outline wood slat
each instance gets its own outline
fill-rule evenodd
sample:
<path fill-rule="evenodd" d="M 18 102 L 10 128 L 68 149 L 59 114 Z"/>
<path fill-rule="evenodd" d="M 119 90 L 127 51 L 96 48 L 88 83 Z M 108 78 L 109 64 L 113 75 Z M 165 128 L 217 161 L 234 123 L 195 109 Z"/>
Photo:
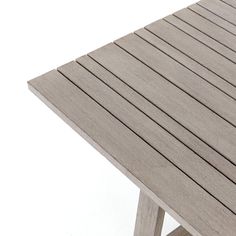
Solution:
<path fill-rule="evenodd" d="M 236 101 L 226 95 L 204 80 L 200 77 L 185 68 L 185 67 L 174 60 L 142 39 L 133 34 L 132 34 L 117 41 L 117 45 L 118 44 L 158 73 L 159 73 L 163 76 L 169 81 L 174 84 L 188 94 L 193 97 L 223 118 L 235 126 L 236 124 Z"/>
<path fill-rule="evenodd" d="M 203 17 L 209 21 L 215 24 L 223 29 L 228 32 L 236 36 L 236 26 L 235 26 L 219 17 L 207 10 L 200 5 L 196 4 L 195 4 L 188 7 L 189 9 Z"/>
<path fill-rule="evenodd" d="M 147 30 L 145 29 L 141 29 L 135 32 L 135 34 L 136 34 L 140 37 L 148 42 L 175 60 L 182 64 L 182 65 L 190 70 L 195 73 L 203 79 L 207 81 L 214 86 L 218 88 L 218 89 L 226 94 L 236 100 L 236 88 L 220 78 L 220 77 L 203 67 L 198 63 L 176 49 Z"/>
<path fill-rule="evenodd" d="M 207 145 L 178 123 L 177 122 L 155 106 L 127 84 L 106 69 L 101 66 L 91 58 L 88 56 L 84 56 L 77 59 L 78 63 L 79 63 L 96 76 L 106 84 L 111 87 L 119 94 L 126 99 L 132 104 L 139 109 L 147 116 L 159 125 L 164 129 L 175 137 L 181 142 L 192 150 L 225 175 L 235 183 L 236 183 L 236 167 L 228 161 L 221 155 Z"/>
<path fill-rule="evenodd" d="M 147 26 L 146 28 L 176 48 L 190 57 L 195 60 L 203 66 L 215 73 L 223 79 L 230 83 L 234 86 L 236 86 L 236 82 L 235 78 L 236 68 L 235 64 L 223 57 L 206 46 L 199 42 L 169 23 L 163 20 L 158 21 L 153 23 Z"/>
<path fill-rule="evenodd" d="M 29 82 L 30 89 L 55 111 L 77 131 L 81 134 L 88 140 L 110 160 L 140 186 L 144 191 L 148 193 L 152 199 L 164 209 L 166 209 L 190 232 L 195 235 L 224 235 L 233 236 L 236 231 L 236 216 L 202 189 L 164 158 L 119 121 L 87 95 L 56 71 L 53 71 L 49 73 Z M 159 199 L 165 199 L 165 203 Z M 179 203 L 184 201 L 185 205 Z"/>
<path fill-rule="evenodd" d="M 225 20 L 236 26 L 236 16 L 235 18 L 236 13 L 236 9 L 233 8 L 223 2 L 219 0 L 203 0 L 199 2 L 198 3 L 198 4 L 204 7 L 210 11 L 218 16 L 223 18 Z"/>
<path fill-rule="evenodd" d="M 189 9 L 185 9 L 175 13 L 174 16 L 179 17 L 180 21 L 173 17 L 169 17 L 165 18 L 168 19 L 174 24 L 200 41 L 212 48 L 218 52 L 231 60 L 235 63 L 236 61 L 236 37 L 230 33 L 226 31 L 220 27 L 198 15 Z"/>
<path fill-rule="evenodd" d="M 236 9 L 236 1 L 234 0 L 220 0 L 223 2 Z"/>
<path fill-rule="evenodd" d="M 232 0 L 203 0 L 198 3 L 145 27 L 72 62 L 68 63 L 29 82 L 29 88 L 52 109 L 137 185 L 141 190 L 135 235 L 160 235 L 164 212 L 162 208 L 183 225 L 174 230 L 170 235 L 199 235 L 234 236 L 236 231 L 236 82 L 236 2 Z"/>
<path fill-rule="evenodd" d="M 236 129 L 232 128 L 232 126 L 195 100 L 183 92 L 159 75 L 117 46 L 113 44 L 110 44 L 89 54 L 96 60 L 107 68 L 136 90 L 138 91 L 151 102 L 163 110 L 172 117 L 213 147 L 225 156 L 235 164 L 236 164 L 236 159 L 235 155 L 236 151 Z M 129 39 L 127 37 L 123 40 L 119 40 L 119 44 L 120 44 L 125 41 Z"/>
<path fill-rule="evenodd" d="M 200 157 L 190 150 L 175 138 L 167 132 L 118 94 L 111 88 L 110 88 L 100 80 L 75 62 L 71 62 L 58 68 L 58 70 L 80 88 L 88 94 L 95 100 L 104 107 L 133 131 L 153 148 L 160 153 L 200 185 L 231 210 L 236 213 L 236 185 L 221 174 L 207 163 Z"/>

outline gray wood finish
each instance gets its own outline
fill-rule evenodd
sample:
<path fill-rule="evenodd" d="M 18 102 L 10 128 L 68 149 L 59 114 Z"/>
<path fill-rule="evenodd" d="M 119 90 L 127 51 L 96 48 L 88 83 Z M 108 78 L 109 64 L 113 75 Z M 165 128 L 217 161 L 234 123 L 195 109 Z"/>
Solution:
<path fill-rule="evenodd" d="M 144 193 L 140 192 L 138 207 L 135 227 L 134 236 L 161 236 L 161 234 L 164 218 L 165 213 L 163 209 L 162 209 L 151 199 Z"/>
<path fill-rule="evenodd" d="M 101 80 L 124 98 L 130 102 L 134 106 L 141 111 L 158 125 L 176 138 L 191 150 L 196 153 L 221 172 L 228 177 L 236 184 L 236 167 L 229 162 L 221 155 L 207 145 L 178 123 L 177 122 L 155 106 L 137 92 L 131 87 L 126 84 L 120 79 L 106 69 L 101 66 L 90 57 L 88 56 L 83 56 L 76 60 L 80 64 L 93 74 L 94 74 Z"/>
<path fill-rule="evenodd" d="M 236 8 L 236 1 L 234 0 L 220 0 L 223 2 L 234 8 Z"/>
<path fill-rule="evenodd" d="M 133 34 L 131 34 L 115 42 L 123 48 L 136 57 L 145 64 L 147 65 L 157 73 L 170 82 L 211 109 L 234 125 L 236 125 L 236 111 L 235 100 L 230 98 L 213 86 L 207 82 L 197 75 L 186 69 L 185 67 L 174 60 L 167 55 Z M 227 103 L 227 107 L 223 105 Z"/>
<path fill-rule="evenodd" d="M 58 71 L 52 71 L 36 79 L 29 82 L 29 88 L 77 131 L 88 140 L 123 172 L 129 177 L 162 208 L 173 216 L 190 232 L 195 235 L 225 235 L 233 236 L 236 230 L 236 216 L 199 186 L 195 183 L 169 162 L 160 154 L 154 150 L 146 143 L 90 97 L 64 77 Z M 179 204 L 184 202 L 184 205 Z"/>
<path fill-rule="evenodd" d="M 158 74 L 114 44 L 110 44 L 89 54 L 132 87 L 154 104 L 160 108 L 180 123 L 189 130 L 191 131 L 208 143 L 221 153 L 224 153 L 226 157 L 236 165 L 236 130 L 229 124 L 208 109 L 173 85 Z M 120 38 L 119 45 L 123 42 L 122 46 L 124 46 L 124 42 L 131 38 L 139 39 L 130 34 L 128 39 L 126 36 L 123 41 Z M 139 45 L 133 43 L 128 45 L 135 47 Z M 145 54 L 145 50 L 142 50 L 143 54 Z"/>
<path fill-rule="evenodd" d="M 204 18 L 220 27 L 224 30 L 236 36 L 236 26 L 235 26 L 221 18 L 204 8 L 201 5 L 195 4 L 188 7 L 188 9 L 192 10 L 194 12 Z"/>
<path fill-rule="evenodd" d="M 54 111 L 98 150 L 141 189 L 139 205 L 136 223 L 135 236 L 156 236 L 160 235 L 165 210 L 182 225 L 169 235 L 199 235 L 234 236 L 236 231 L 236 72 L 236 38 L 236 9 L 233 0 L 204 0 L 198 3 L 132 33 L 90 53 L 28 82 L 29 88 Z"/>
<path fill-rule="evenodd" d="M 180 226 L 173 231 L 166 236 L 191 236 L 191 234 L 186 231 L 182 226 Z"/>
<path fill-rule="evenodd" d="M 236 185 L 221 174 L 207 163 L 200 157 L 190 150 L 175 138 L 159 126 L 157 124 L 110 88 L 75 62 L 71 62 L 58 68 L 58 70 L 86 93 L 90 95 L 95 100 L 104 107 L 119 120 L 131 129 L 140 137 L 154 149 L 156 150 L 164 156 L 181 170 L 198 183 L 231 210 L 236 213 Z M 226 193 L 232 193 L 230 194 L 224 194 Z"/>
<path fill-rule="evenodd" d="M 160 20 L 146 27 L 148 29 L 161 38 L 179 50 L 195 60 L 203 66 L 204 66 L 213 72 L 230 83 L 234 86 L 236 86 L 235 76 L 236 70 L 235 64 L 227 59 L 191 37 L 174 26 L 167 20 Z"/>
<path fill-rule="evenodd" d="M 235 9 L 230 6 L 219 0 L 203 0 L 198 3 L 198 4 L 204 7 L 213 13 L 229 22 L 230 23 L 234 25 L 236 25 L 236 20 L 235 16 L 236 12 L 236 9 Z"/>
<path fill-rule="evenodd" d="M 236 61 L 236 37 L 213 23 L 205 19 L 192 11 L 188 9 L 185 9 L 175 13 L 174 16 L 171 16 L 166 18 L 173 24 L 188 34 L 189 34 L 209 47 L 231 60 L 235 63 Z"/>
<path fill-rule="evenodd" d="M 224 80 L 221 79 L 221 78 L 204 67 L 203 67 L 198 63 L 178 50 L 156 36 L 147 30 L 145 29 L 141 29 L 135 32 L 135 34 L 136 34 L 146 41 L 166 54 L 175 60 L 183 65 L 183 66 L 199 76 L 203 79 L 207 81 L 214 86 L 229 96 L 236 100 L 236 87 L 233 86 Z"/>

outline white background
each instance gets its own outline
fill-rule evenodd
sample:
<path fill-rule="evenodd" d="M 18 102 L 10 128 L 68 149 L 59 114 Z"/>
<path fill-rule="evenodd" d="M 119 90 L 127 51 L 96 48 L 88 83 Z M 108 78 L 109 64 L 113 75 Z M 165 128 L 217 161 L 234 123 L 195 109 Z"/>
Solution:
<path fill-rule="evenodd" d="M 0 0 L 0 138 L 0 236 L 132 236 L 134 226 L 139 190 L 104 158 L 71 129 L 32 94 L 28 91 L 26 81 L 78 57 L 167 15 L 193 3 L 193 0 L 121 0 L 117 1 L 107 0 L 73 0 L 19 0 Z M 168 217 L 164 226 L 164 235 L 178 224 Z"/>

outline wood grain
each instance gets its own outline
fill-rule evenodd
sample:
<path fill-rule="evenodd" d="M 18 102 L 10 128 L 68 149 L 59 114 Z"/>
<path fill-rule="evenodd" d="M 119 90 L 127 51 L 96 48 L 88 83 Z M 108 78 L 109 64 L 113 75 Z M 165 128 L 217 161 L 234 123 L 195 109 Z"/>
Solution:
<path fill-rule="evenodd" d="M 166 80 L 155 72 L 151 70 L 145 65 L 114 44 L 110 44 L 91 53 L 90 55 L 137 91 L 154 104 L 171 116 L 189 130 L 194 133 L 221 153 L 236 165 L 236 130 L 229 124 L 196 101 Z M 127 39 L 127 35 L 124 40 L 120 39 L 119 44 L 123 42 L 122 47 Z M 137 45 L 133 43 L 129 46 Z M 135 38 L 131 34 L 130 37 Z"/>
<path fill-rule="evenodd" d="M 220 171 L 235 183 L 236 183 L 236 167 L 225 159 L 224 157 L 204 143 L 198 137 L 194 135 L 161 110 L 146 99 L 131 87 L 106 69 L 101 66 L 91 58 L 88 56 L 84 56 L 77 59 L 77 62 L 80 64 L 93 74 L 95 75 L 102 81 L 127 100 L 134 106 L 140 110 L 157 124 L 185 145 L 194 152 L 204 159 L 213 166 Z"/>
<path fill-rule="evenodd" d="M 236 4 L 234 0 L 203 0 L 198 3 L 134 32 L 92 52 L 30 81 L 29 88 L 34 93 L 76 131 L 81 135 L 139 187 L 141 191 L 135 231 L 135 236 L 160 236 L 165 210 L 182 225 L 168 235 L 234 236 L 236 231 L 236 63 Z M 89 168 L 87 175 L 92 175 Z"/>
<path fill-rule="evenodd" d="M 236 127 L 236 101 L 223 93 L 210 84 L 194 73 L 187 69 L 182 65 L 168 56 L 167 55 L 133 34 L 131 34 L 115 42 L 126 50 L 152 69 L 168 81 L 175 85 L 184 92 L 197 100 L 207 107 L 215 112 L 220 116 L 232 124 Z M 227 106 L 223 105 L 227 104 Z"/>
<path fill-rule="evenodd" d="M 236 1 L 234 0 L 220 0 L 223 2 L 234 8 L 236 8 Z"/>
<path fill-rule="evenodd" d="M 144 193 L 140 192 L 138 207 L 135 227 L 134 236 L 161 236 L 161 234 L 164 218 L 165 213 L 163 209 L 162 209 L 151 199 Z"/>
<path fill-rule="evenodd" d="M 53 71 L 29 82 L 29 85 L 33 92 L 47 103 L 75 129 L 84 136 L 119 168 L 132 179 L 159 205 L 170 213 L 190 232 L 195 235 L 225 235 L 233 236 L 236 230 L 236 216 L 228 210 L 201 188 L 170 163 L 119 121 L 87 95 L 75 86 L 68 80 L 56 71 Z M 180 206 L 180 202 L 184 202 L 184 205 Z M 165 199 L 164 203 L 161 199 Z"/>
<path fill-rule="evenodd" d="M 145 29 L 141 29 L 135 32 L 135 34 L 136 34 L 140 37 L 148 42 L 172 58 L 180 63 L 185 67 L 202 78 L 204 80 L 211 84 L 229 96 L 236 100 L 236 88 L 220 78 L 220 77 L 210 71 L 204 67 L 202 66 L 194 60 L 182 53 L 178 50 L 159 38 L 149 31 Z"/>
<path fill-rule="evenodd" d="M 194 12 L 209 21 L 215 24 L 220 27 L 224 30 L 236 36 L 236 27 L 230 23 L 219 17 L 206 9 L 200 5 L 196 4 L 194 4 L 188 7 L 188 9 L 192 10 Z"/>
<path fill-rule="evenodd" d="M 58 70 L 77 86 L 99 103 L 103 107 L 105 108 L 119 120 L 129 128 L 155 150 L 164 156 L 181 170 L 194 180 L 221 202 L 235 213 L 236 213 L 236 185 L 222 175 L 201 158 L 164 130 L 135 107 L 96 77 L 75 62 L 71 62 L 58 68 Z"/>
<path fill-rule="evenodd" d="M 177 28 L 170 23 L 169 23 L 164 20 L 160 20 L 145 27 L 176 48 L 190 57 L 195 60 L 203 66 L 215 73 L 223 79 L 230 83 L 234 86 L 236 86 L 235 76 L 236 70 L 235 64 L 217 53 L 206 46 L 205 46 Z"/>
<path fill-rule="evenodd" d="M 235 9 L 230 6 L 219 0 L 203 0 L 198 3 L 198 4 L 204 7 L 213 13 L 227 21 L 232 24 L 236 26 L 236 19 L 235 15 L 236 13 L 236 9 Z"/>
<path fill-rule="evenodd" d="M 236 37 L 230 33 L 218 26 L 205 19 L 192 11 L 188 9 L 184 9 L 175 13 L 175 14 L 169 17 L 166 17 L 170 22 L 180 28 L 185 32 L 205 44 L 209 47 L 236 63 Z"/>
<path fill-rule="evenodd" d="M 180 226 L 173 231 L 166 236 L 191 236 L 191 234 L 186 231 L 182 226 Z"/>

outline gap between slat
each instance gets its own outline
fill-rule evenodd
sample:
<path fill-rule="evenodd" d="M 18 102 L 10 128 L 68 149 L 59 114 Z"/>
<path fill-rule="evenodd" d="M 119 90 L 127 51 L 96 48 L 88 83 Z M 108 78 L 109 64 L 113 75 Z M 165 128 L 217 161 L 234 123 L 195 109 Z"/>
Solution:
<path fill-rule="evenodd" d="M 208 34 L 202 31 L 196 27 L 184 20 L 178 16 L 174 14 L 172 15 L 188 25 L 197 30 L 203 34 L 207 36 L 213 40 L 218 43 L 235 53 L 236 53 L 236 51 L 223 43 L 214 38 Z M 220 55 L 224 57 L 233 63 L 236 64 L 236 62 L 231 59 L 218 51 L 215 49 L 206 44 L 200 40 L 196 38 L 189 33 L 184 30 L 183 30 L 176 26 L 176 28 L 177 28 L 186 34 L 198 41 L 207 47 L 214 51 Z"/>
<path fill-rule="evenodd" d="M 188 9 L 194 13 L 198 15 L 208 21 L 212 23 L 221 28 L 227 32 L 235 36 L 236 36 L 236 34 L 225 28 L 213 21 L 204 16 L 197 12 L 192 9 L 193 8 L 187 7 L 187 9 Z M 199 5 L 198 5 L 198 6 L 202 7 Z"/>
<path fill-rule="evenodd" d="M 202 5 L 198 2 L 197 4 L 196 2 L 197 5 L 201 7 L 215 15 L 220 18 L 233 25 L 236 26 L 236 24 L 235 24 L 232 22 L 226 19 L 214 12 Z"/>
<path fill-rule="evenodd" d="M 97 101 L 89 94 L 85 91 L 78 85 L 75 83 L 67 76 L 59 70 L 57 68 L 57 71 L 69 81 L 75 86 L 79 89 L 91 99 L 107 112 L 116 119 L 123 125 L 127 128 L 133 133 L 137 136 L 144 142 L 154 150 L 162 156 L 169 162 L 185 175 L 190 179 L 196 184 L 200 187 L 212 197 L 216 200 L 231 212 L 235 215 L 236 215 L 236 213 L 222 202 L 207 190 L 203 187 L 190 176 L 187 174 L 174 163 L 170 160 L 158 150 L 152 145 L 148 142 L 141 136 L 127 125 L 110 111 L 100 103 Z M 89 70 L 88 72 L 90 73 Z"/>
<path fill-rule="evenodd" d="M 154 69 L 152 67 L 148 65 L 140 59 L 135 56 L 131 53 L 119 45 L 115 42 L 114 43 L 114 44 L 127 53 L 133 57 L 137 60 L 139 61 L 153 71 L 162 77 L 170 83 L 179 89 L 183 92 L 185 93 L 198 102 L 205 107 L 218 116 L 226 122 L 233 126 L 235 129 L 236 127 L 236 125 L 231 122 L 222 116 L 206 105 L 202 102 L 200 101 L 192 95 L 177 85 L 175 84 L 171 81 L 165 76 L 161 74 L 161 73 Z"/>
<path fill-rule="evenodd" d="M 132 90 L 139 95 L 149 102 L 149 103 L 162 112 L 173 120 L 178 124 L 185 129 L 190 133 L 207 145 L 208 147 L 212 149 L 227 160 L 230 163 L 234 166 L 236 166 L 236 164 L 235 164 L 222 153 L 217 150 L 209 144 L 202 139 L 202 138 L 198 136 L 186 127 L 173 117 L 161 108 L 154 103 L 148 98 L 142 94 L 134 88 L 132 87 L 124 81 L 118 76 L 111 71 L 103 65 L 90 55 L 88 54 L 87 56 L 89 57 L 99 65 L 110 73 L 118 79 Z M 235 183 L 234 180 L 233 182 Z"/>
<path fill-rule="evenodd" d="M 190 150 L 202 159 L 208 164 L 210 165 L 224 176 L 229 180 L 235 184 L 236 184 L 235 182 L 220 170 L 216 167 L 213 165 L 202 156 L 194 150 L 187 145 L 177 137 L 174 133 L 170 131 L 145 112 L 142 110 L 136 105 L 125 97 L 119 92 L 104 81 L 98 76 L 84 65 L 76 61 L 76 62 L 91 74 L 108 87 L 114 92 L 124 99 L 126 101 L 133 106 L 140 112 L 143 114 L 168 133 L 176 139 L 188 149 Z M 88 55 L 92 60 L 100 66 L 92 57 Z M 125 83 L 121 80 L 116 76 L 114 77 L 118 78 L 122 83 Z M 111 72 L 107 69 L 103 67 L 106 70 L 110 73 Z M 132 90 L 134 89 L 132 88 L 131 88 Z M 145 96 L 144 99 L 146 99 Z M 142 94 L 141 96 L 143 97 Z M 173 119 L 172 117 L 171 119 Z"/>
<path fill-rule="evenodd" d="M 218 0 L 225 4 L 235 9 L 236 9 L 236 7 L 227 2 L 223 0 Z M 236 4 L 236 3 L 235 2 L 235 4 Z"/>
<path fill-rule="evenodd" d="M 169 57 L 174 60 L 181 65 L 196 75 L 201 78 L 205 81 L 213 86 L 232 99 L 236 101 L 236 98 L 233 97 L 229 94 L 223 90 L 219 87 L 214 84 L 206 79 L 205 78 L 182 63 L 180 62 L 172 56 L 161 49 L 152 43 L 145 39 L 141 36 L 134 32 L 134 34 L 141 38 L 143 40 L 151 45 Z M 169 45 L 170 46 L 172 47 L 171 45 L 164 40 L 160 37 L 151 32 L 149 29 L 145 28 L 143 29 L 149 32 L 153 35 Z M 179 50 L 178 51 L 180 52 L 186 56 L 191 60 L 193 59 L 183 53 Z M 178 50 L 177 49 L 173 47 L 175 49 Z M 195 59 L 194 62 L 196 62 Z"/>
<path fill-rule="evenodd" d="M 146 26 L 145 29 L 146 30 L 148 31 L 157 37 L 162 40 L 169 45 L 183 54 L 188 57 L 192 60 L 194 61 L 203 67 L 208 70 L 212 73 L 216 75 L 216 76 L 220 78 L 232 86 L 236 88 L 236 85 L 235 85 L 229 81 L 227 80 L 226 79 L 215 72 L 198 61 L 192 57 L 190 56 L 186 53 L 176 47 L 172 44 L 168 42 L 161 37 L 156 34 L 153 31 L 149 30 Z M 174 27 L 176 27 L 164 19 L 162 20 L 164 20 L 169 24 L 173 26 Z"/>

